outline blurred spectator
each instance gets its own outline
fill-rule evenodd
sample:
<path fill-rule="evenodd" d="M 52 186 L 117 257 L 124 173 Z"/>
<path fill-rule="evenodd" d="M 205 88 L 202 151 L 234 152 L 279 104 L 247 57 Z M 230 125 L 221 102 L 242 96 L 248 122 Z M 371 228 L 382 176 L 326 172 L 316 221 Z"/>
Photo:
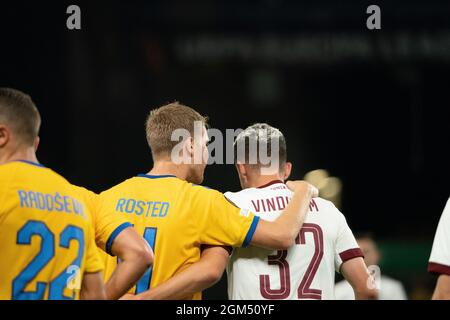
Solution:
<path fill-rule="evenodd" d="M 380 281 L 380 285 L 379 300 L 407 300 L 407 296 L 404 288 L 401 282 L 381 274 Z M 370 235 L 366 235 L 362 236 L 358 236 L 357 241 L 365 257 L 365 262 L 367 266 L 371 266 L 378 265 L 381 257 L 380 253 L 374 240 Z M 354 300 L 355 298 L 353 289 L 347 281 L 343 280 L 335 285 L 335 296 L 337 300 Z"/>

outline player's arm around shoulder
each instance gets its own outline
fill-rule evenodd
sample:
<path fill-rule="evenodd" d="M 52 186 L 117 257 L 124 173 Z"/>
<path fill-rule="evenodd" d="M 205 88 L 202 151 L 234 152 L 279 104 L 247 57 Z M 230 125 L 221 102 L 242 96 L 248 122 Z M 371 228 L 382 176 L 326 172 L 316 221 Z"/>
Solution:
<path fill-rule="evenodd" d="M 238 247 L 247 245 L 259 218 L 255 216 L 247 210 L 241 210 L 231 202 L 219 191 L 198 186 L 193 186 L 190 192 L 190 209 L 193 225 L 198 235 L 197 243 L 208 245 L 225 246 Z"/>
<path fill-rule="evenodd" d="M 260 220 L 251 239 L 250 243 L 256 246 L 273 249 L 287 249 L 292 246 L 301 228 L 306 217 L 311 199 L 318 196 L 318 190 L 311 185 L 303 181 L 289 181 L 287 184 L 288 188 L 294 193 L 288 206 L 284 209 L 282 213 L 275 221 L 271 222 Z"/>
<path fill-rule="evenodd" d="M 199 242 L 204 244 L 219 245 L 226 245 L 234 247 L 246 246 L 250 243 L 257 246 L 273 249 L 286 249 L 293 244 L 309 209 L 309 205 L 312 198 L 318 195 L 317 189 L 308 183 L 301 181 L 296 181 L 292 182 L 288 182 L 288 186 L 293 192 L 293 196 L 289 204 L 278 218 L 273 222 L 264 221 L 247 210 L 238 208 L 225 198 L 223 194 L 217 191 L 204 191 L 200 189 L 192 193 L 191 210 L 195 212 L 200 236 Z"/>

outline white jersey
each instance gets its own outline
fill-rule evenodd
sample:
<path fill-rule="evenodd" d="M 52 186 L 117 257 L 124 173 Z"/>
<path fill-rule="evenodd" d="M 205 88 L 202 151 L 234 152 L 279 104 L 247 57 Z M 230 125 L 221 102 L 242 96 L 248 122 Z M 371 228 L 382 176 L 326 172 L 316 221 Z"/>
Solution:
<path fill-rule="evenodd" d="M 449 199 L 443 212 L 439 222 L 435 236 L 433 245 L 431 255 L 429 260 L 428 271 L 432 273 L 450 275 L 450 199 Z"/>
<path fill-rule="evenodd" d="M 234 249 L 227 268 L 228 282 L 228 294 L 230 299 L 249 299 L 253 300 L 268 299 L 334 299 L 335 271 L 339 271 L 340 267 L 343 262 L 356 257 L 362 257 L 363 255 L 344 217 L 332 203 L 320 198 L 314 198 L 310 204 L 310 210 L 303 226 L 294 244 L 290 249 L 274 251 L 255 247 L 241 248 Z M 265 220 L 272 221 L 276 219 L 287 205 L 292 196 L 292 192 L 280 181 L 274 181 L 260 188 L 249 188 L 236 193 L 228 192 L 224 194 L 229 200 L 242 209 L 248 209 Z"/>
<path fill-rule="evenodd" d="M 381 276 L 380 281 L 379 300 L 407 300 L 406 292 L 401 282 L 386 276 Z M 345 279 L 336 284 L 335 289 L 335 296 L 337 300 L 355 300 L 355 294 L 353 289 L 349 283 Z"/>

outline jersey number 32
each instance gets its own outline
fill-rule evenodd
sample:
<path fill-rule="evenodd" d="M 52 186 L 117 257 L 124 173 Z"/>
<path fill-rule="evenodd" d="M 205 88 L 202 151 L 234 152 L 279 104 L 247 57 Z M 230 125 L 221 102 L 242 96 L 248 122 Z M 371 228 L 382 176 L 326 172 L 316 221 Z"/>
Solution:
<path fill-rule="evenodd" d="M 305 223 L 295 241 L 296 245 L 301 245 L 306 244 L 305 234 L 310 233 L 313 235 L 315 251 L 297 291 L 297 295 L 298 299 L 313 299 L 320 300 L 322 296 L 322 291 L 318 289 L 313 289 L 310 287 L 323 257 L 323 232 L 318 224 Z M 279 267 L 280 277 L 280 289 L 274 289 L 271 288 L 269 275 L 259 275 L 260 285 L 260 294 L 266 299 L 285 299 L 289 297 L 291 292 L 290 273 L 290 269 L 288 261 L 286 260 L 287 254 L 287 250 L 278 250 L 276 254 L 268 256 L 268 265 L 276 265 Z"/>

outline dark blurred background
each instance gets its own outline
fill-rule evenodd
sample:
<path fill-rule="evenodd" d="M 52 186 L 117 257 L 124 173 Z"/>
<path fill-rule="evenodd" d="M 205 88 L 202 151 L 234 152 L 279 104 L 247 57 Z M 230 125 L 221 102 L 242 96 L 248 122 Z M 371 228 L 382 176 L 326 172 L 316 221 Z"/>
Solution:
<path fill-rule="evenodd" d="M 449 194 L 449 167 L 450 45 L 450 1 L 310 1 L 288 0 L 238 1 L 114 1 L 14 1 L 0 3 L 0 85 L 22 89 L 33 97 L 43 117 L 39 160 L 76 183 L 100 192 L 137 173 L 149 171 L 151 160 L 144 133 L 145 118 L 150 109 L 177 100 L 209 116 L 211 126 L 218 129 L 243 128 L 255 122 L 267 122 L 281 129 L 286 134 L 289 156 L 294 165 L 293 178 L 300 178 L 313 169 L 324 169 L 341 181 L 340 205 L 353 231 L 374 233 L 383 252 L 382 270 L 404 282 L 410 298 L 428 298 L 436 280 L 425 272 L 435 229 Z M 207 169 L 205 184 L 222 191 L 239 189 L 239 184 L 232 165 L 212 165 Z M 81 6 L 82 31 L 66 29 L 66 8 L 70 3 Z M 381 6 L 381 30 L 368 30 L 366 9 L 371 3 Z M 227 298 L 223 281 L 206 293 L 206 298 Z"/>

